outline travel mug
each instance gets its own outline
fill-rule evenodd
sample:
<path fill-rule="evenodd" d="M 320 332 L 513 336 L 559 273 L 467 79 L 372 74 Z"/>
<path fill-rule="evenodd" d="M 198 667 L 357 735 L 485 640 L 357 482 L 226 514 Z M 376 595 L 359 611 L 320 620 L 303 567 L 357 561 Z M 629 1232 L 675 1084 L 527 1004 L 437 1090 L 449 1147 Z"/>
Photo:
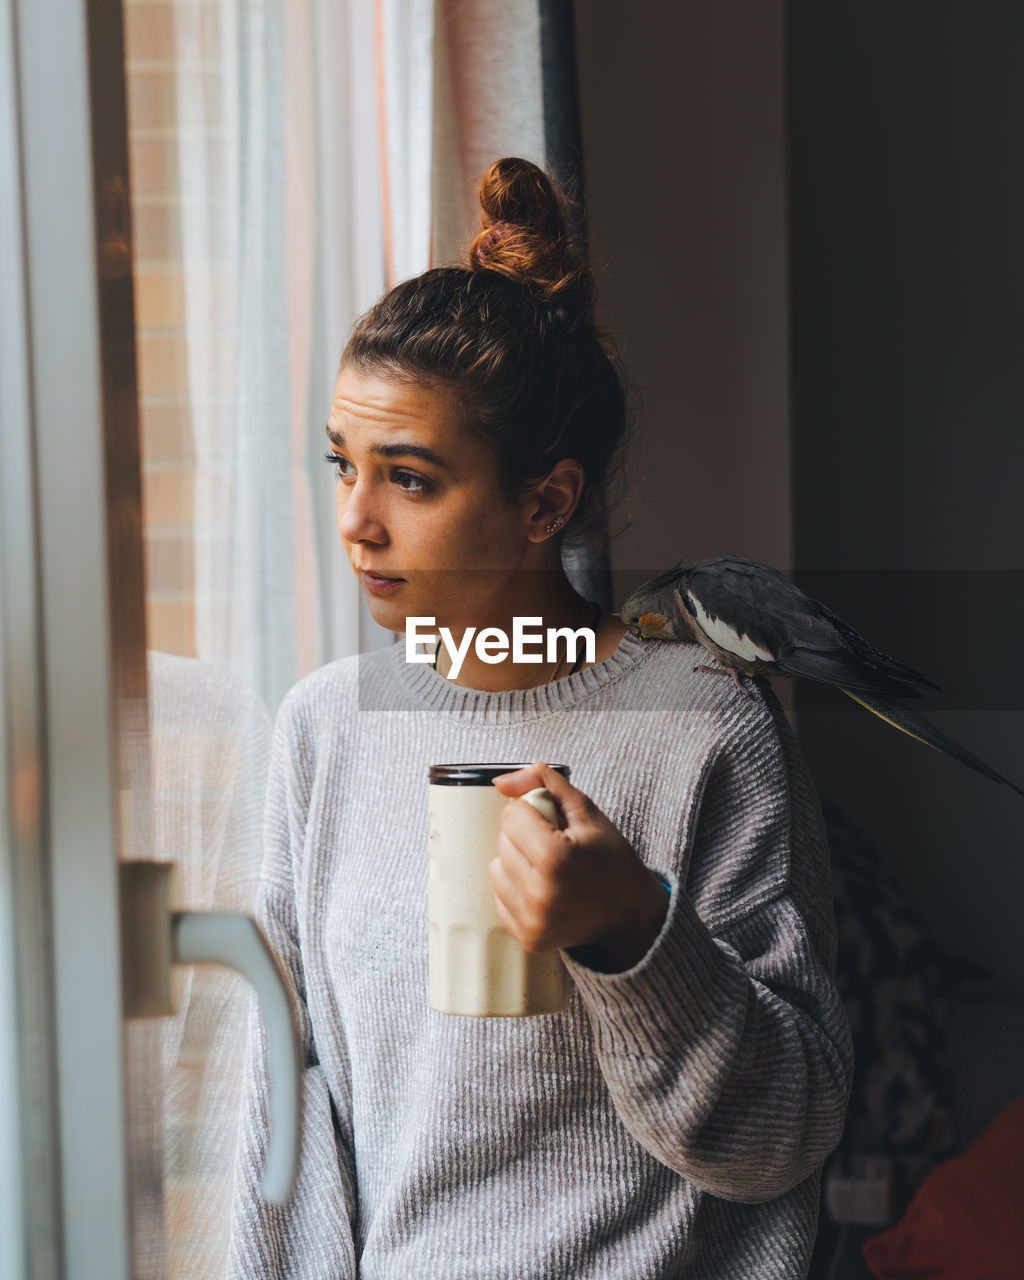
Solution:
<path fill-rule="evenodd" d="M 559 951 L 530 954 L 503 928 L 497 913 L 488 865 L 497 853 L 501 809 L 511 801 L 492 785 L 492 778 L 525 766 L 514 763 L 437 764 L 429 767 L 429 1006 L 442 1013 L 475 1016 L 524 1016 L 559 1012 L 568 1005 L 568 978 Z M 559 825 L 558 810 L 549 792 L 540 787 L 524 796 L 554 827 Z M 552 765 L 568 779 L 569 766 Z"/>

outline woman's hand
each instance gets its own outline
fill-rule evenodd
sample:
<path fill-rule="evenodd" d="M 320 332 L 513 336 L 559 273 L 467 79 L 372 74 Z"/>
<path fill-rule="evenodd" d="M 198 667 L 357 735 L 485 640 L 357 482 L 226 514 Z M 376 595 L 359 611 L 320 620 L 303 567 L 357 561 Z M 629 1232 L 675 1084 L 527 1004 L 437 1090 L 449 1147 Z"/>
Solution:
<path fill-rule="evenodd" d="M 498 914 L 505 929 L 530 953 L 581 946 L 598 948 L 600 968 L 613 973 L 630 968 L 644 956 L 659 933 L 668 908 L 668 894 L 621 833 L 590 799 L 544 762 L 536 763 L 495 778 L 492 783 L 504 795 L 516 798 L 539 786 L 549 789 L 567 824 L 555 831 L 529 803 L 507 805 L 502 812 L 498 855 L 489 865 Z"/>

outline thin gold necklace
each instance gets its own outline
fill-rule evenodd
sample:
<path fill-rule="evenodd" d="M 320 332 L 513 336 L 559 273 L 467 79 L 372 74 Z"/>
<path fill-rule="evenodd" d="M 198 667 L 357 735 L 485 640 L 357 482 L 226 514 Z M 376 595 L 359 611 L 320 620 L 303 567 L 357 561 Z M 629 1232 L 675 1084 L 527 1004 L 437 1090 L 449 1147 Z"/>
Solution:
<path fill-rule="evenodd" d="M 558 661 L 552 673 L 544 683 L 550 683 L 555 679 L 564 663 L 564 655 Z M 437 664 L 441 643 L 439 637 L 435 650 L 433 665 L 433 669 L 437 672 Z"/>

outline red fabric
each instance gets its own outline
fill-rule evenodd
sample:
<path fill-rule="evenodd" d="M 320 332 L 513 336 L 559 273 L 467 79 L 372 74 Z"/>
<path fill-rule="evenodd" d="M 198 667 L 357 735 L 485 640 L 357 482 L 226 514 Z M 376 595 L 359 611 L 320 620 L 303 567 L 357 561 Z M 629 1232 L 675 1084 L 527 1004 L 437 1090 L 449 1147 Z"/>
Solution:
<path fill-rule="evenodd" d="M 1024 1280 L 1024 1094 L 1001 1112 L 994 1122 L 964 1153 L 937 1166 L 922 1182 L 902 1219 L 891 1229 L 862 1243 L 862 1254 L 875 1277 L 886 1280 Z"/>

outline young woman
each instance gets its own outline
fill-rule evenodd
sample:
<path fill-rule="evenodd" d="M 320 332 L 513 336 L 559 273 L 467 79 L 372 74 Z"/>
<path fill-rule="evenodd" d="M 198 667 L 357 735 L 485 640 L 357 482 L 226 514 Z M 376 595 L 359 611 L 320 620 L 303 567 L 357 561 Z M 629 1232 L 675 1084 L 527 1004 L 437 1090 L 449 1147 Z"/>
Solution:
<path fill-rule="evenodd" d="M 298 684 L 279 712 L 272 766 L 260 919 L 293 984 L 305 1049 L 305 1137 L 296 1195 L 286 1208 L 264 1205 L 257 1191 L 265 1152 L 267 1087 L 261 1035 L 254 1034 L 232 1225 L 232 1276 L 381 1280 L 553 1280 L 564 1277 L 803 1277 L 815 1235 L 820 1167 L 841 1134 L 852 1065 L 848 1028 L 832 979 L 835 946 L 826 842 L 818 804 L 788 725 L 766 683 L 747 681 L 748 697 L 729 680 L 692 670 L 704 658 L 691 645 L 645 642 L 575 593 L 561 568 L 562 539 L 587 529 L 624 434 L 622 383 L 593 327 L 591 285 L 547 176 L 525 160 L 496 162 L 480 184 L 484 226 L 465 267 L 438 268 L 395 287 L 359 321 L 343 355 L 327 429 L 341 537 L 377 622 L 401 633 L 410 617 L 432 617 L 458 640 L 469 626 L 512 630 L 514 617 L 540 617 L 544 627 L 595 627 L 595 661 L 485 664 L 470 650 L 456 673 L 443 647 L 434 666 L 405 662 L 406 644 L 328 665 Z M 555 832 L 527 804 L 508 804 L 490 873 L 501 923 L 531 952 L 561 948 L 572 999 L 564 1013 L 526 1018 L 465 1018 L 431 1011 L 427 995 L 427 767 L 436 762 L 534 760 L 494 785 L 510 798 L 545 784 L 560 804 L 567 826 Z M 569 763 L 571 783 L 543 762 Z"/>

